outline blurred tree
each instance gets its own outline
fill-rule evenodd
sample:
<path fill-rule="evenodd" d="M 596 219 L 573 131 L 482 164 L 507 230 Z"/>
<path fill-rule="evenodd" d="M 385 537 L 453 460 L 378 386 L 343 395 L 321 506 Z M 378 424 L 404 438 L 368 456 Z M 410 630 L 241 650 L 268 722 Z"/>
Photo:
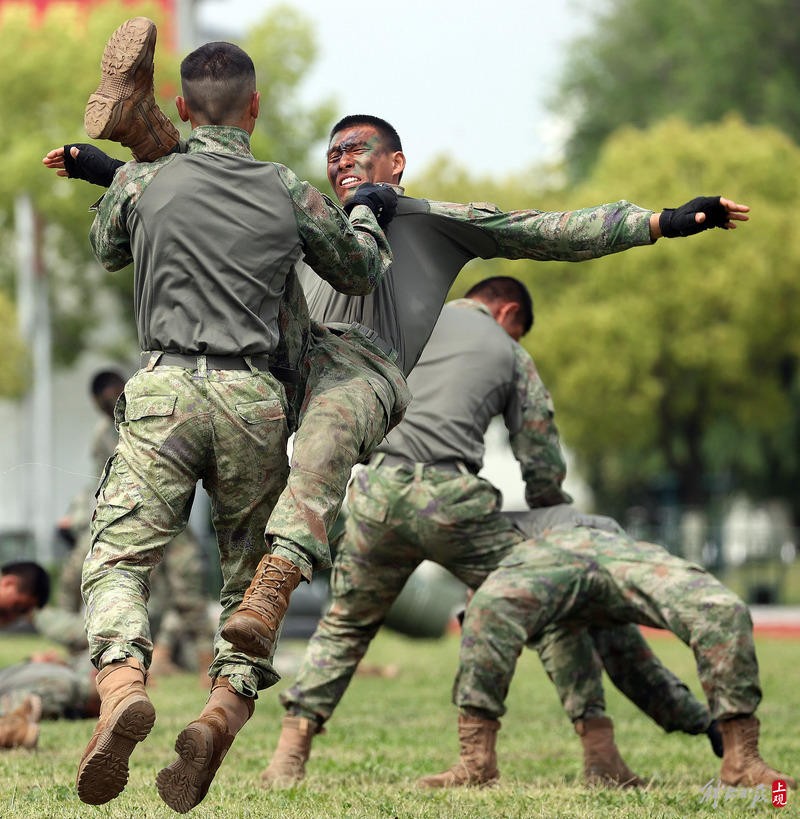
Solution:
<path fill-rule="evenodd" d="M 600 509 L 621 513 L 642 487 L 664 486 L 683 504 L 701 505 L 719 476 L 739 486 L 761 485 L 762 492 L 788 499 L 797 507 L 800 388 L 793 363 L 800 354 L 800 237 L 793 226 L 800 199 L 796 183 L 800 170 L 800 149 L 777 129 L 749 126 L 733 115 L 718 123 L 695 128 L 674 118 L 648 130 L 623 128 L 610 139 L 585 185 L 563 190 L 548 185 L 556 176 L 534 171 L 506 180 L 477 179 L 442 159 L 409 184 L 409 194 L 459 201 L 491 200 L 504 209 L 564 210 L 624 199 L 656 211 L 679 205 L 696 195 L 720 193 L 752 206 L 752 219 L 731 233 L 718 230 L 685 239 L 660 240 L 655 247 L 636 249 L 582 264 L 496 261 L 470 263 L 457 280 L 451 295 L 461 296 L 471 284 L 487 275 L 514 275 L 529 283 L 535 302 L 536 324 L 525 341 L 554 397 L 560 429 L 595 491 Z"/>
<path fill-rule="evenodd" d="M 0 398 L 17 398 L 22 396 L 28 388 L 28 369 L 25 365 L 28 360 L 28 351 L 16 330 L 16 319 L 14 306 L 5 293 L 0 292 L 0 347 L 5 353 L 0 358 Z"/>
<path fill-rule="evenodd" d="M 118 311 L 120 324 L 134 333 L 132 302 L 132 267 L 109 275 L 93 260 L 87 238 L 92 218 L 87 209 L 103 191 L 82 181 L 69 182 L 44 169 L 40 160 L 49 149 L 66 143 L 88 141 L 83 128 L 84 105 L 100 80 L 100 57 L 110 34 L 123 21 L 135 15 L 150 16 L 164 33 L 163 13 L 156 3 L 132 5 L 111 2 L 94 5 L 88 15 L 85 8 L 68 2 L 51 3 L 38 17 L 33 4 L 4 4 L 0 10 L 0 74 L 5 84 L 0 100 L 0 135 L 6 152 L 4 172 L 0 179 L 0 239 L 7 248 L 13 246 L 14 199 L 21 190 L 29 193 L 43 226 L 41 254 L 50 283 L 55 362 L 68 365 L 81 353 L 101 312 Z M 292 9 L 278 7 L 241 42 L 256 62 L 262 99 L 258 130 L 252 142 L 255 156 L 281 162 L 303 174 L 308 172 L 312 148 L 320 143 L 332 114 L 329 103 L 306 109 L 297 102 L 297 86 L 313 61 L 316 51 L 309 23 Z M 179 58 L 161 36 L 156 55 L 156 95 L 159 103 L 186 136 L 189 128 L 178 121 L 173 100 L 179 89 Z M 14 254 L 0 256 L 0 289 L 14 295 Z M 116 143 L 101 141 L 102 149 L 121 159 L 130 159 L 128 151 Z M 316 159 L 313 167 L 325 167 Z"/>
<path fill-rule="evenodd" d="M 752 220 L 731 233 L 718 230 L 688 239 L 660 240 L 653 249 L 636 249 L 581 266 L 562 279 L 563 287 L 542 310 L 531 345 L 554 395 L 564 436 L 589 468 L 596 488 L 610 499 L 666 472 L 674 477 L 680 503 L 699 506 L 706 501 L 710 475 L 724 473 L 741 483 L 763 463 L 763 440 L 777 440 L 797 412 L 786 382 L 786 362 L 800 355 L 800 239 L 793 225 L 800 198 L 796 183 L 800 169 L 800 149 L 776 129 L 750 127 L 732 116 L 719 124 L 693 128 L 671 119 L 647 131 L 623 129 L 608 142 L 589 181 L 573 194 L 578 203 L 589 204 L 623 197 L 654 210 L 677 205 L 698 193 L 722 193 L 752 206 Z M 785 467 L 791 469 L 797 452 L 782 452 Z"/>
<path fill-rule="evenodd" d="M 92 259 L 87 237 L 92 218 L 87 209 L 103 191 L 82 181 L 68 182 L 43 168 L 40 160 L 49 149 L 66 143 L 88 141 L 83 128 L 83 112 L 87 96 L 98 86 L 101 53 L 112 30 L 133 14 L 147 15 L 160 24 L 163 15 L 155 4 L 144 4 L 135 10 L 118 3 L 98 4 L 87 16 L 85 8 L 67 2 L 50 4 L 38 17 L 33 4 L 4 4 L 0 21 L 0 74 L 4 80 L 4 91 L 0 98 L 0 133 L 6 152 L 5 170 L 0 180 L 0 230 L 4 244 L 13 240 L 14 201 L 19 191 L 29 193 L 41 225 L 39 250 L 50 286 L 54 362 L 69 365 L 81 352 L 101 310 L 114 309 L 114 301 L 101 296 L 104 284 L 129 289 L 131 276 L 129 269 L 108 277 Z M 156 72 L 157 94 L 161 103 L 175 95 L 176 85 L 164 80 L 176 76 L 176 61 L 162 42 Z M 14 292 L 14 255 L 4 255 L 0 262 L 0 284 L 6 292 Z M 126 150 L 114 143 L 103 142 L 103 149 L 126 160 Z M 124 318 L 132 326 L 130 311 Z"/>
<path fill-rule="evenodd" d="M 251 142 L 253 153 L 259 159 L 278 162 L 289 167 L 303 179 L 307 179 L 324 191 L 330 191 L 326 175 L 325 154 L 328 132 L 336 117 L 336 106 L 330 101 L 324 101 L 312 107 L 306 107 L 299 100 L 298 90 L 317 57 L 317 43 L 307 18 L 290 6 L 278 6 L 271 10 L 264 20 L 249 31 L 242 45 L 252 57 L 257 67 L 257 82 L 261 95 L 260 113 Z"/>
<path fill-rule="evenodd" d="M 748 123 L 775 125 L 800 143 L 800 0 L 751 0 L 731 3 L 727 0 L 672 0 L 668 4 L 657 0 L 609 0 L 597 5 L 582 4 L 584 13 L 595 16 L 589 33 L 570 44 L 566 69 L 549 106 L 572 123 L 574 129 L 566 147 L 571 178 L 580 179 L 592 166 L 604 141 L 619 127 L 628 124 L 642 127 L 674 114 L 694 124 L 720 120 L 727 112 L 738 111 Z"/>

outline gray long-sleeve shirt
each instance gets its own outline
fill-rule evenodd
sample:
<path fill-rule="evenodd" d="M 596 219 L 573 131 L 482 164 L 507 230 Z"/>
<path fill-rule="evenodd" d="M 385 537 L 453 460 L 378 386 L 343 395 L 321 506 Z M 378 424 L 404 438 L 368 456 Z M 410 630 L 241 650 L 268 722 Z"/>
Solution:
<path fill-rule="evenodd" d="M 253 355 L 273 352 L 278 340 L 278 310 L 286 281 L 302 256 L 337 289 L 352 295 L 369 293 L 387 270 L 392 255 L 370 209 L 356 206 L 350 221 L 340 208 L 280 164 L 255 161 L 249 150 L 249 135 L 242 129 L 224 126 L 199 126 L 192 131 L 184 153 L 171 154 L 153 163 L 129 163 L 118 170 L 95 219 L 90 236 L 95 255 L 108 270 L 117 270 L 134 261 L 135 313 L 142 350 L 225 355 Z"/>
<path fill-rule="evenodd" d="M 624 201 L 569 212 L 543 212 L 534 210 L 503 212 L 490 203 L 453 204 L 399 196 L 397 214 L 385 232 L 393 255 L 393 263 L 383 280 L 370 295 L 352 297 L 338 293 L 309 269 L 300 269 L 299 275 L 313 320 L 324 323 L 358 322 L 372 329 L 398 351 L 397 365 L 407 375 L 411 372 L 428 340 L 453 282 L 466 263 L 475 258 L 497 258 L 538 260 L 581 261 L 651 243 L 649 221 L 652 212 Z"/>
<path fill-rule="evenodd" d="M 408 379 L 414 397 L 402 423 L 392 430 L 377 451 L 402 456 L 417 462 L 462 461 L 476 472 L 482 467 L 485 434 L 492 417 L 502 416 L 508 430 L 513 453 L 520 464 L 526 487 L 526 500 L 531 507 L 567 502 L 570 498 L 561 490 L 566 468 L 554 419 L 553 404 L 530 356 L 495 320 L 484 305 L 474 300 L 462 299 L 445 306 L 421 358 Z"/>

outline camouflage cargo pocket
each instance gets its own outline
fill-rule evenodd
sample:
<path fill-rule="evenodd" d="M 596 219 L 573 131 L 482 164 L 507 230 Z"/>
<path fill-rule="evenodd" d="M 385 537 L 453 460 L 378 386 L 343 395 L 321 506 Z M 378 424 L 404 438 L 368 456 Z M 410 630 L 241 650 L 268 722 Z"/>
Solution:
<path fill-rule="evenodd" d="M 455 527 L 497 513 L 502 503 L 502 495 L 493 485 L 483 479 L 465 476 L 447 482 L 438 484 L 436 490 L 439 502 L 426 511 L 426 517 L 444 527 Z"/>
<path fill-rule="evenodd" d="M 178 397 L 174 395 L 146 395 L 137 397 L 126 399 L 125 410 L 125 416 L 127 421 L 140 420 L 147 417 L 168 417 L 174 413 Z"/>
<path fill-rule="evenodd" d="M 354 492 L 349 501 L 348 511 L 355 519 L 361 518 L 371 522 L 382 523 L 386 520 L 389 506 L 388 501 L 361 494 L 357 495 Z"/>
<path fill-rule="evenodd" d="M 142 499 L 140 491 L 132 481 L 128 467 L 123 458 L 116 454 L 107 463 L 96 494 L 97 503 L 92 520 L 91 539 L 92 546 L 107 528 L 128 515 L 141 505 Z"/>
<path fill-rule="evenodd" d="M 267 399 L 265 400 L 255 401 L 236 405 L 236 411 L 242 420 L 246 421 L 249 424 L 259 424 L 283 419 L 285 421 L 285 414 L 282 403 L 279 399 Z"/>

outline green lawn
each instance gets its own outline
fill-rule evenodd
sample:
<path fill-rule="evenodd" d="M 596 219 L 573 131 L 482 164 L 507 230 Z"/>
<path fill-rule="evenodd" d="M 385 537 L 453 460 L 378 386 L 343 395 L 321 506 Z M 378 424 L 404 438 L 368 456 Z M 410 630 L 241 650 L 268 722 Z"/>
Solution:
<path fill-rule="evenodd" d="M 273 793 L 258 788 L 259 776 L 275 747 L 283 713 L 274 694 L 291 679 L 263 695 L 254 717 L 233 745 L 205 801 L 188 815 L 195 817 L 243 817 L 285 819 L 333 817 L 337 819 L 437 819 L 445 817 L 655 817 L 776 815 L 770 802 L 751 807 L 751 798 L 702 802 L 701 789 L 720 772 L 706 738 L 664 733 L 609 689 L 609 712 L 615 719 L 619 747 L 632 768 L 652 783 L 647 790 L 628 792 L 583 789 L 580 746 L 535 656 L 527 652 L 520 663 L 497 744 L 503 784 L 492 790 L 418 791 L 413 784 L 419 776 L 444 769 L 457 759 L 456 714 L 448 698 L 459 646 L 456 637 L 435 641 L 414 641 L 386 632 L 377 638 L 365 662 L 400 665 L 396 679 L 357 676 L 329 726 L 329 734 L 316 738 L 306 782 L 294 791 Z M 175 758 L 171 747 L 179 730 L 199 712 L 206 696 L 191 675 L 162 681 L 150 691 L 159 716 L 152 732 L 131 758 L 131 775 L 127 789 L 114 801 L 94 809 L 79 802 L 73 786 L 77 763 L 94 725 L 91 721 L 43 723 L 38 752 L 0 751 L 0 815 L 6 819 L 41 819 L 69 817 L 176 817 L 159 799 L 154 783 L 156 773 Z M 796 669 L 800 664 L 800 641 L 762 640 L 758 643 L 765 700 L 759 712 L 762 722 L 762 750 L 766 760 L 790 774 L 800 772 L 800 733 L 796 727 L 800 703 Z M 672 637 L 656 639 L 655 648 L 665 662 L 699 691 L 690 652 Z M 18 661 L 44 641 L 21 637 L 4 637 L 0 646 L 0 665 Z M 779 816 L 797 815 L 792 801 Z"/>

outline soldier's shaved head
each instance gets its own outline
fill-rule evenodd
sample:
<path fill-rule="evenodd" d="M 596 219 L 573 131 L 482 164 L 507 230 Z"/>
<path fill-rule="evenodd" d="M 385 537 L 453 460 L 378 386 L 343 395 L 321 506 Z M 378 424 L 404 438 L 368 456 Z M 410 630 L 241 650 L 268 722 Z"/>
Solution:
<path fill-rule="evenodd" d="M 516 303 L 519 307 L 516 317 L 517 322 L 521 325 L 522 331 L 521 335 L 525 335 L 531 329 L 534 320 L 532 299 L 526 286 L 516 278 L 505 276 L 497 276 L 488 278 L 479 282 L 468 291 L 465 297 L 482 301 L 490 307 L 511 303 Z"/>
<path fill-rule="evenodd" d="M 181 63 L 181 76 L 183 96 L 188 106 L 196 117 L 209 124 L 233 124 L 237 122 L 248 105 L 256 88 L 255 66 L 249 55 L 236 45 L 225 42 L 214 42 L 203 45 L 189 54 Z"/>

